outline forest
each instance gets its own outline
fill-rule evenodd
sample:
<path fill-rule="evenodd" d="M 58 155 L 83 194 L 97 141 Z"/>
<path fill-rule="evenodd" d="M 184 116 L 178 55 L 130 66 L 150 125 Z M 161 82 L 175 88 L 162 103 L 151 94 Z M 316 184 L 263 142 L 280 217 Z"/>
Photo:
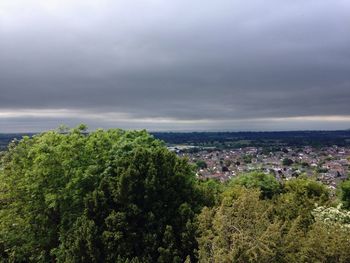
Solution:
<path fill-rule="evenodd" d="M 350 262 L 350 181 L 346 181 L 339 186 L 336 192 L 330 190 L 323 184 L 305 176 L 286 181 L 277 181 L 273 176 L 256 172 L 242 174 L 225 183 L 212 180 L 199 180 L 195 174 L 195 167 L 185 159 L 168 150 L 164 142 L 145 131 L 127 131 L 119 129 L 97 130 L 87 134 L 85 124 L 66 130 L 59 129 L 25 137 L 18 141 L 11 142 L 1 156 L 0 183 L 0 262 L 118 262 L 122 263 L 173 262 L 264 262 L 268 263 L 299 262 Z"/>

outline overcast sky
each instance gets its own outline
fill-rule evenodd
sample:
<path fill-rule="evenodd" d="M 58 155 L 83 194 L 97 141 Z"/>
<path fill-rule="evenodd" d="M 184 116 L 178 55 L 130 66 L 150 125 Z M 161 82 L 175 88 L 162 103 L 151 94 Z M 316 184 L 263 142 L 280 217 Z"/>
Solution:
<path fill-rule="evenodd" d="M 158 130 L 179 130 L 183 131 L 200 130 L 270 130 L 343 129 L 350 128 L 350 0 L 227 0 L 163 0 L 126 0 L 122 1 L 84 0 L 0 0 L 0 132 L 39 131 L 55 128 L 61 124 L 74 126 L 81 122 L 85 123 L 92 129 L 113 127 Z"/>

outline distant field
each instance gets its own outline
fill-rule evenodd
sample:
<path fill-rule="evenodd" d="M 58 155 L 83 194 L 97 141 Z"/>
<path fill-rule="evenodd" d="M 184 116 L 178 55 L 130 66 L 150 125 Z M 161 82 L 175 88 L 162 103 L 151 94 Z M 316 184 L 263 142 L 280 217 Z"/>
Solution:
<path fill-rule="evenodd" d="M 188 133 L 182 132 L 153 132 L 152 134 L 157 138 L 163 140 L 170 145 L 176 145 L 180 144 L 207 147 L 228 148 L 247 147 L 251 146 L 260 147 L 300 146 L 309 145 L 318 147 L 335 145 L 342 146 L 350 146 L 350 130 L 344 130 L 342 131 L 296 131 L 274 132 L 192 132 Z M 33 135 L 31 134 L 17 134 L 0 134 L 0 149 L 5 149 L 9 142 L 15 138 L 20 139 L 25 135 Z"/>
<path fill-rule="evenodd" d="M 17 138 L 15 139 L 20 139 L 26 134 L 0 134 L 0 150 L 1 150 L 5 149 L 10 142 L 14 139 Z"/>
<path fill-rule="evenodd" d="M 215 146 L 221 148 L 256 146 L 262 147 L 275 146 L 300 146 L 309 145 L 318 147 L 335 145 L 342 146 L 350 146 L 350 130 L 344 130 L 342 131 L 296 131 L 274 132 L 202 132 L 180 133 L 174 132 L 165 133 L 161 132 L 152 134 L 156 137 L 163 140 L 169 144 L 184 144 L 202 146 Z"/>

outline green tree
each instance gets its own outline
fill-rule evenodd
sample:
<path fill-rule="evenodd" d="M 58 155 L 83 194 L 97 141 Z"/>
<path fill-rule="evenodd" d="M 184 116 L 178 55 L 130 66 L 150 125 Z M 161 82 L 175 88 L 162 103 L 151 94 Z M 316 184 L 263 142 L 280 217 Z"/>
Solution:
<path fill-rule="evenodd" d="M 294 163 L 293 160 L 292 160 L 288 158 L 284 158 L 282 161 L 282 164 L 286 166 L 289 166 L 293 164 Z"/>
<path fill-rule="evenodd" d="M 198 186 L 197 186 L 200 190 L 202 194 L 201 196 L 204 198 L 204 202 L 207 206 L 211 207 L 221 202 L 221 196 L 224 191 L 226 187 L 226 185 L 222 184 L 219 180 L 213 179 L 207 179 L 203 180 L 199 180 L 198 182 Z"/>
<path fill-rule="evenodd" d="M 188 255 L 194 261 L 196 257 L 194 250 L 197 246 L 195 235 L 196 230 L 194 219 L 201 207 L 202 191 L 196 184 L 192 168 L 187 162 L 168 151 L 162 142 L 156 140 L 145 131 L 100 130 L 87 134 L 85 125 L 69 131 L 50 131 L 30 138 L 26 137 L 19 142 L 11 145 L 2 160 L 2 169 L 0 173 L 0 253 L 5 261 L 15 262 L 183 262 Z"/>
<path fill-rule="evenodd" d="M 325 222 L 332 222 L 328 219 L 333 217 L 333 210 L 325 207 L 314 208 L 316 203 L 326 205 L 329 200 L 328 190 L 323 184 L 310 180 L 301 178 L 288 181 L 279 192 L 270 199 L 261 199 L 261 187 L 234 183 L 226 187 L 221 196 L 220 202 L 212 208 L 204 208 L 198 217 L 200 233 L 198 237 L 200 262 L 261 262 L 278 263 L 321 262 L 348 262 L 348 253 L 345 247 L 348 246 L 348 226 L 343 222 L 348 222 L 347 214 L 341 213 L 340 220 L 337 212 L 337 223 L 325 226 Z M 321 250 L 319 243 L 324 241 L 316 237 L 319 228 L 326 241 Z M 334 237 L 331 230 L 338 236 Z"/>
<path fill-rule="evenodd" d="M 302 242 L 302 246 L 299 255 L 299 262 L 306 262 L 339 263 L 345 263 L 350 262 L 350 238 L 349 240 L 350 233 L 350 229 L 346 227 L 341 227 L 341 225 L 329 225 L 323 222 L 317 222 L 311 226 L 311 230 L 307 234 L 306 238 Z"/>
<path fill-rule="evenodd" d="M 199 256 L 200 262 L 271 262 L 275 256 L 276 249 L 274 250 L 278 243 L 280 234 L 279 233 L 280 223 L 270 221 L 270 205 L 268 201 L 260 199 L 260 191 L 257 189 L 248 189 L 235 186 L 227 192 L 220 206 L 212 209 L 205 208 L 199 217 L 199 229 L 201 234 L 199 238 Z"/>
<path fill-rule="evenodd" d="M 201 160 L 197 160 L 196 163 L 197 168 L 199 169 L 203 169 L 207 168 L 207 163 L 205 161 Z"/>
<path fill-rule="evenodd" d="M 299 217 L 302 222 L 303 220 L 304 227 L 308 228 L 309 225 L 313 223 L 313 217 L 312 212 L 317 205 L 326 205 L 329 201 L 330 196 L 329 191 L 326 186 L 321 183 L 314 180 L 309 179 L 305 178 L 299 178 L 297 179 L 293 179 L 286 182 L 282 190 L 282 194 L 276 198 L 275 203 L 274 209 L 276 210 L 276 214 L 280 217 L 281 220 L 293 220 Z"/>
<path fill-rule="evenodd" d="M 242 157 L 242 158 L 245 163 L 251 163 L 252 161 L 253 156 L 249 154 L 247 154 Z"/>
<path fill-rule="evenodd" d="M 253 173 L 244 174 L 234 178 L 231 180 L 230 185 L 239 185 L 244 186 L 248 188 L 259 188 L 261 191 L 263 199 L 264 198 L 271 198 L 276 194 L 280 192 L 281 188 L 280 184 L 279 183 L 274 177 L 275 176 L 265 174 L 260 172 L 251 172 Z"/>
<path fill-rule="evenodd" d="M 349 209 L 350 209 L 350 180 L 345 180 L 340 186 L 340 197 L 342 201 L 344 208 Z"/>

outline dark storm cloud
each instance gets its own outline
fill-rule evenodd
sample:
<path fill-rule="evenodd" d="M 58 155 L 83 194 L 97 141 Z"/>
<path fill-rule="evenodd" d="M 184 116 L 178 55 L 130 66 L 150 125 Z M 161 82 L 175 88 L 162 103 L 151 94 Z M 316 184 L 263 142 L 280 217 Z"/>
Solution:
<path fill-rule="evenodd" d="M 179 1 L 59 1 L 15 1 L 0 4 L 0 125 L 6 129 L 17 128 L 23 120 L 22 129 L 34 130 L 57 126 L 59 122 L 72 123 L 84 121 L 92 126 L 161 129 L 267 129 L 314 128 L 327 129 L 348 127 L 350 118 L 350 5 L 348 1 L 319 0 L 315 1 Z"/>

